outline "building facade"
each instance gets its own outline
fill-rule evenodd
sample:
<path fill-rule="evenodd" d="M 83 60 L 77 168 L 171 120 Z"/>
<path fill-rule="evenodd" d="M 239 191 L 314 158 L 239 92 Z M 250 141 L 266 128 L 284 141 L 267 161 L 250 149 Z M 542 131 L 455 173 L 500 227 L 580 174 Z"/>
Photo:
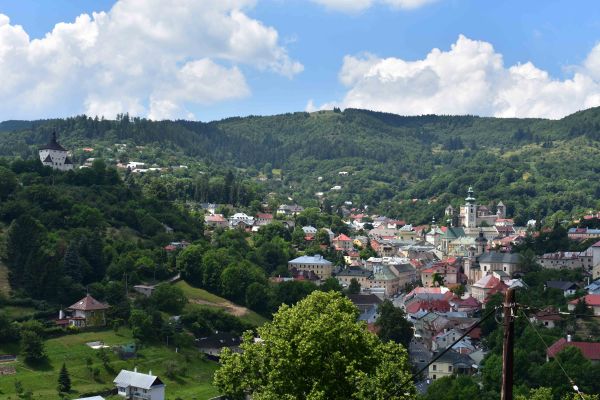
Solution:
<path fill-rule="evenodd" d="M 44 166 L 48 166 L 56 170 L 64 171 L 73 170 L 73 165 L 69 158 L 67 150 L 62 147 L 57 141 L 56 133 L 54 131 L 49 143 L 39 149 L 39 156 L 40 160 Z"/>

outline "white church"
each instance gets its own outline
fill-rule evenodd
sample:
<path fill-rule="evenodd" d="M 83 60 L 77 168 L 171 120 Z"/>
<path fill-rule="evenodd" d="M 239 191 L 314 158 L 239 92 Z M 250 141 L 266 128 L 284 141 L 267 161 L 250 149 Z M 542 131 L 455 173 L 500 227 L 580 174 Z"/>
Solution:
<path fill-rule="evenodd" d="M 67 150 L 62 147 L 57 141 L 55 132 L 53 132 L 50 142 L 39 149 L 39 157 L 43 165 L 52 167 L 54 169 L 63 171 L 73 170 L 73 165 L 67 154 Z"/>

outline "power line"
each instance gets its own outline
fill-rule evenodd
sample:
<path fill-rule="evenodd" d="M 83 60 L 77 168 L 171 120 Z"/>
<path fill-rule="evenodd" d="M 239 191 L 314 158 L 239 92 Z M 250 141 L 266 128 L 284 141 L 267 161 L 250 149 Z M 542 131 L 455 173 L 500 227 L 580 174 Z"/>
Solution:
<path fill-rule="evenodd" d="M 568 374 L 558 358 L 559 357 L 554 357 L 554 359 L 557 363 L 569 382 L 576 393 L 580 396 L 582 400 L 584 400 L 584 396 L 579 390 L 578 386 L 574 382 L 573 380 Z M 527 316 L 523 310 L 520 310 L 523 315 L 539 338 L 548 352 L 549 348 L 546 342 L 532 322 Z"/>
<path fill-rule="evenodd" d="M 462 335 L 444 350 L 431 360 L 430 360 L 428 364 L 415 373 L 408 379 L 402 382 L 397 390 L 387 396 L 387 399 L 399 394 L 409 382 L 417 378 L 422 373 L 429 368 L 429 366 L 440 358 L 454 347 L 458 343 L 483 322 L 491 316 L 494 315 L 498 307 L 493 307 L 495 308 L 491 310 L 477 322 L 474 324 Z"/>

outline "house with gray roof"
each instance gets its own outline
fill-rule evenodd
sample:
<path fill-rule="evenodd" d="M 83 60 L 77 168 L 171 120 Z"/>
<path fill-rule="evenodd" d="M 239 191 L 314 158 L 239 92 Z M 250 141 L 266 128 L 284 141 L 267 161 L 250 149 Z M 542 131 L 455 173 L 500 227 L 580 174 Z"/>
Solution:
<path fill-rule="evenodd" d="M 510 276 L 519 271 L 518 265 L 519 261 L 519 254 L 515 253 L 505 253 L 492 251 L 481 254 L 478 258 L 478 262 L 482 273 L 484 275 L 492 271 L 500 271 L 504 272 Z"/>
<path fill-rule="evenodd" d="M 428 375 L 430 379 L 436 380 L 443 377 L 450 376 L 454 374 L 472 374 L 476 369 L 474 360 L 469 355 L 460 353 L 452 349 L 451 349 L 429 366 Z M 434 352 L 432 358 L 436 358 L 437 354 Z"/>
<path fill-rule="evenodd" d="M 575 294 L 579 287 L 576 283 L 569 281 L 548 281 L 544 284 L 546 288 L 550 288 L 557 289 L 563 291 L 564 296 L 567 297 Z"/>
<path fill-rule="evenodd" d="M 294 268 L 298 271 L 312 272 L 317 275 L 319 279 L 324 280 L 332 276 L 333 268 L 333 263 L 327 260 L 321 255 L 316 255 L 310 256 L 306 255 L 298 257 L 288 262 L 288 269 L 291 270 Z"/>
<path fill-rule="evenodd" d="M 113 382 L 117 389 L 117 394 L 128 399 L 142 400 L 165 400 L 165 385 L 158 376 L 152 375 L 151 371 L 147 374 L 137 372 L 137 368 L 133 371 L 121 370 Z"/>

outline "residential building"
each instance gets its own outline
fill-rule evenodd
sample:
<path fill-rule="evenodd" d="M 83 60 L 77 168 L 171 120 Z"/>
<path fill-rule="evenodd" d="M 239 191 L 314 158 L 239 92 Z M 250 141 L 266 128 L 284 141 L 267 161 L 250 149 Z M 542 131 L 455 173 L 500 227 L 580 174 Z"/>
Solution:
<path fill-rule="evenodd" d="M 155 285 L 135 285 L 134 288 L 135 291 L 147 297 L 150 297 L 156 287 Z"/>
<path fill-rule="evenodd" d="M 303 271 L 312 272 L 316 274 L 320 278 L 318 279 L 324 280 L 332 276 L 333 268 L 333 264 L 329 261 L 325 259 L 320 255 L 309 256 L 305 255 L 305 256 L 298 257 L 288 262 L 288 268 L 290 269 L 295 268 L 299 271 Z"/>
<path fill-rule="evenodd" d="M 218 332 L 210 336 L 196 339 L 196 345 L 199 351 L 205 355 L 211 360 L 218 361 L 219 358 L 223 349 L 227 348 L 235 352 L 240 351 L 239 345 L 241 344 L 241 336 L 225 332 Z"/>
<path fill-rule="evenodd" d="M 336 278 L 340 284 L 344 287 L 348 287 L 350 284 L 352 279 L 355 279 L 360 285 L 362 290 L 369 288 L 370 284 L 369 280 L 372 275 L 372 271 L 359 267 L 349 267 L 337 272 L 336 274 Z"/>
<path fill-rule="evenodd" d="M 600 229 L 586 228 L 570 228 L 567 233 L 568 239 L 577 240 L 581 240 L 581 241 L 593 238 L 600 238 Z"/>
<path fill-rule="evenodd" d="M 315 227 L 311 226 L 304 226 L 303 228 L 302 226 L 303 233 L 304 231 L 305 238 L 310 239 L 314 239 L 315 235 L 316 237 L 317 230 Z"/>
<path fill-rule="evenodd" d="M 91 396 L 93 397 L 89 397 L 74 399 L 77 400 L 105 400 L 104 397 L 100 396 Z"/>
<path fill-rule="evenodd" d="M 39 156 L 40 160 L 44 166 L 48 166 L 55 170 L 66 171 L 73 169 L 73 165 L 70 159 L 69 159 L 67 150 L 62 147 L 57 141 L 56 132 L 53 132 L 49 143 L 39 149 Z"/>
<path fill-rule="evenodd" d="M 340 234 L 340 235 L 333 239 L 333 243 L 332 243 L 334 247 L 337 251 L 349 251 L 353 249 L 353 243 L 351 238 L 344 234 Z"/>
<path fill-rule="evenodd" d="M 258 213 L 256 216 L 254 225 L 257 226 L 264 226 L 269 224 L 274 221 L 273 220 L 273 216 L 272 214 L 264 213 Z"/>
<path fill-rule="evenodd" d="M 213 214 L 205 216 L 205 224 L 208 226 L 215 228 L 226 228 L 230 225 L 229 224 L 228 220 L 221 214 Z"/>
<path fill-rule="evenodd" d="M 600 294 L 589 294 L 583 297 L 583 298 L 587 306 L 592 309 L 593 315 L 600 316 Z M 568 307 L 568 311 L 574 311 L 577 303 L 580 299 L 576 299 L 569 302 Z"/>
<path fill-rule="evenodd" d="M 538 256 L 538 261 L 542 267 L 549 269 L 571 269 L 569 270 L 582 269 L 588 271 L 593 268 L 593 251 L 591 247 L 585 251 L 581 252 L 563 252 L 547 253 L 539 257 Z"/>
<path fill-rule="evenodd" d="M 544 309 L 537 312 L 529 318 L 531 322 L 537 323 L 546 328 L 551 329 L 557 326 L 557 325 L 562 319 L 557 309 L 553 307 L 548 307 Z"/>
<path fill-rule="evenodd" d="M 357 280 L 360 285 L 362 290 L 381 291 L 385 297 L 390 297 L 398 293 L 400 289 L 400 280 L 387 265 L 378 264 L 373 266 L 371 270 L 359 267 L 354 267 L 346 268 L 336 273 L 336 277 L 342 286 L 349 286 L 352 279 Z"/>
<path fill-rule="evenodd" d="M 545 288 L 550 288 L 560 290 L 562 291 L 565 297 L 571 296 L 576 294 L 576 291 L 580 288 L 576 283 L 568 281 L 547 281 L 545 284 Z"/>
<path fill-rule="evenodd" d="M 85 327 L 102 326 L 106 325 L 106 318 L 105 313 L 110 306 L 97 300 L 88 294 L 81 300 L 66 308 L 66 314 L 61 310 L 59 313 L 59 319 L 56 324 L 63 325 L 67 325 L 79 327 Z"/>
<path fill-rule="evenodd" d="M 593 362 L 600 362 L 600 342 L 576 342 L 572 341 L 570 335 L 568 335 L 567 338 L 560 338 L 547 349 L 546 355 L 548 361 L 553 358 L 559 353 L 567 347 L 575 347 L 579 349 L 582 353 L 583 357 Z"/>
<path fill-rule="evenodd" d="M 485 303 L 490 295 L 497 293 L 504 293 L 508 287 L 501 279 L 496 272 L 491 272 L 493 273 L 489 273 L 476 282 L 471 286 L 471 294 L 474 298 L 480 302 Z"/>
<path fill-rule="evenodd" d="M 589 284 L 584 288 L 586 289 L 588 294 L 599 294 L 600 296 L 600 279 L 597 279 Z"/>
<path fill-rule="evenodd" d="M 449 350 L 428 367 L 428 377 L 434 380 L 455 374 L 471 374 L 476 370 L 473 366 L 475 363 L 473 359 L 467 354 L 462 354 L 454 350 Z M 438 353 L 433 353 L 433 358 L 437 357 Z"/>
<path fill-rule="evenodd" d="M 455 285 L 460 283 L 460 266 L 456 263 L 456 259 L 453 259 L 454 262 L 443 261 L 435 263 L 431 267 L 421 270 L 421 281 L 424 286 L 428 286 L 430 287 L 435 285 L 434 279 L 434 275 L 442 276 L 444 285 Z"/>
<path fill-rule="evenodd" d="M 254 217 L 248 216 L 247 214 L 243 213 L 235 213 L 233 216 L 229 217 L 229 223 L 230 227 L 250 227 L 254 225 Z"/>
<path fill-rule="evenodd" d="M 417 276 L 416 269 L 409 263 L 390 263 L 388 265 L 390 269 L 398 278 L 398 284 L 400 288 L 404 287 L 409 283 L 415 282 L 417 280 Z"/>
<path fill-rule="evenodd" d="M 158 376 L 152 375 L 151 371 L 147 374 L 137 372 L 137 370 L 131 371 L 125 370 L 121 370 L 113 382 L 116 386 L 118 395 L 133 400 L 165 400 L 165 385 Z"/>
<path fill-rule="evenodd" d="M 288 205 L 282 204 L 284 205 L 279 206 L 276 213 L 279 215 L 292 216 L 294 216 L 304 211 L 304 207 L 297 205 Z"/>

